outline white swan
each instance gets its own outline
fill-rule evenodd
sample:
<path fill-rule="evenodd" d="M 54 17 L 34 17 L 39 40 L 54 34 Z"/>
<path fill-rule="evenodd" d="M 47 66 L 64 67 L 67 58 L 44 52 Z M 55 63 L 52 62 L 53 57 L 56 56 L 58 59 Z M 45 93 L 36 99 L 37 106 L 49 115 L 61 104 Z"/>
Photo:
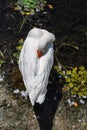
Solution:
<path fill-rule="evenodd" d="M 49 78 L 50 71 L 52 67 L 53 63 L 53 52 L 54 54 L 53 45 L 53 41 L 55 41 L 55 37 L 54 34 L 51 33 L 46 30 L 42 29 L 34 28 L 32 29 L 31 29 L 25 41 L 22 49 L 20 54 L 19 61 L 19 67 L 21 74 L 22 74 L 24 83 L 27 91 L 29 95 L 30 100 L 32 105 L 34 106 L 35 102 L 38 102 L 40 104 L 44 102 L 47 91 L 48 78 Z"/>

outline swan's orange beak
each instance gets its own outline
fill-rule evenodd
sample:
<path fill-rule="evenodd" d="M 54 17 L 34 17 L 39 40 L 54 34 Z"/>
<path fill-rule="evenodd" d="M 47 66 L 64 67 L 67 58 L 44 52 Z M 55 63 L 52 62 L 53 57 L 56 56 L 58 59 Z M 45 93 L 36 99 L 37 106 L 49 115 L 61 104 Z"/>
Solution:
<path fill-rule="evenodd" d="M 43 52 L 38 50 L 37 51 L 37 57 L 40 58 L 43 54 Z"/>

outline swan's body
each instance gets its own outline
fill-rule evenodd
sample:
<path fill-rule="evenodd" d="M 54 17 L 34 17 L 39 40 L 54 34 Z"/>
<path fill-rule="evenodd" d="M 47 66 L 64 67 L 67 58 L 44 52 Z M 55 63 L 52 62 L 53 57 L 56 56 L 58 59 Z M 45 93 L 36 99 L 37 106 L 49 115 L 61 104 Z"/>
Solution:
<path fill-rule="evenodd" d="M 53 44 L 52 44 L 55 39 L 55 36 L 47 31 L 43 29 L 33 28 L 28 34 L 28 35 L 25 41 L 22 49 L 20 54 L 19 61 L 19 68 L 23 77 L 23 79 L 26 89 L 29 94 L 30 100 L 33 106 L 34 105 L 36 101 L 37 102 L 41 104 L 42 103 L 44 102 L 46 93 L 47 93 L 47 88 L 48 80 L 51 68 L 52 68 L 53 62 Z M 37 52 L 38 50 L 43 53 L 43 55 L 39 57 L 37 54 Z"/>

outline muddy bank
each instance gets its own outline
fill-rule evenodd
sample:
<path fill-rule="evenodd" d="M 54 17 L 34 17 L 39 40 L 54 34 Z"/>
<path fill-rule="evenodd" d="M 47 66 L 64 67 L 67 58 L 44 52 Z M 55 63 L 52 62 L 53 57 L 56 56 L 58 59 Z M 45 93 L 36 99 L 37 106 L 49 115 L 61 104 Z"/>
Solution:
<path fill-rule="evenodd" d="M 55 96 L 52 94 L 53 97 L 48 96 L 46 99 L 45 103 L 43 106 L 43 110 L 40 110 L 39 107 L 34 109 L 32 107 L 29 101 L 30 100 L 27 100 L 19 94 L 15 95 L 14 96 L 13 92 L 10 93 L 7 89 L 5 85 L 0 85 L 0 129 L 3 130 L 86 130 L 87 126 L 87 109 L 83 109 L 87 107 L 87 104 L 82 105 L 76 108 L 72 106 L 71 108 L 67 102 L 66 101 L 63 97 L 59 104 L 57 93 Z M 51 94 L 53 90 L 49 90 L 50 95 Z M 49 102 L 49 106 L 48 104 Z"/>

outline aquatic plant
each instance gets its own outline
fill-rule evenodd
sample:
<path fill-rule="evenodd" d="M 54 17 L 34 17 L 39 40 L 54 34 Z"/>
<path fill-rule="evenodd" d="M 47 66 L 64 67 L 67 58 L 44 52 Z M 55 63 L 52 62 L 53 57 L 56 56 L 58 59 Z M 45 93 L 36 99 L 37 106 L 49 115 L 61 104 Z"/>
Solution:
<path fill-rule="evenodd" d="M 0 68 L 4 62 L 4 60 L 5 58 L 3 53 L 0 49 Z"/>
<path fill-rule="evenodd" d="M 78 67 L 76 67 L 70 70 L 67 70 L 64 77 L 65 77 L 65 87 L 67 87 L 70 91 L 72 95 L 77 95 L 81 97 L 82 96 L 87 96 L 87 72 L 84 66 L 81 66 L 77 68 Z"/>
<path fill-rule="evenodd" d="M 54 66 L 54 67 L 57 71 L 59 74 L 61 78 L 62 76 L 65 80 L 64 82 L 64 86 L 63 90 L 66 91 L 67 91 L 71 94 L 69 95 L 74 95 L 76 98 L 77 96 L 81 98 L 82 97 L 86 96 L 87 98 L 87 71 L 84 66 L 75 67 L 67 66 L 62 65 L 59 61 L 56 55 L 58 54 L 59 48 L 63 47 L 64 46 L 68 46 L 72 47 L 77 50 L 79 49 L 76 45 L 76 47 L 70 44 L 64 43 L 60 45 L 56 50 L 55 54 L 56 60 L 58 65 Z"/>
<path fill-rule="evenodd" d="M 31 14 L 32 15 L 36 12 L 38 12 L 44 9 L 44 7 L 47 1 L 45 0 L 18 0 L 18 2 L 16 4 L 15 10 L 19 10 L 22 15 L 25 15 L 23 14 L 27 15 Z"/>
<path fill-rule="evenodd" d="M 17 52 L 14 52 L 13 55 L 16 59 L 17 60 L 17 64 L 18 63 L 20 51 L 21 51 L 23 44 L 24 41 L 23 38 L 21 38 L 18 43 L 18 44 L 17 48 L 16 46 Z"/>

